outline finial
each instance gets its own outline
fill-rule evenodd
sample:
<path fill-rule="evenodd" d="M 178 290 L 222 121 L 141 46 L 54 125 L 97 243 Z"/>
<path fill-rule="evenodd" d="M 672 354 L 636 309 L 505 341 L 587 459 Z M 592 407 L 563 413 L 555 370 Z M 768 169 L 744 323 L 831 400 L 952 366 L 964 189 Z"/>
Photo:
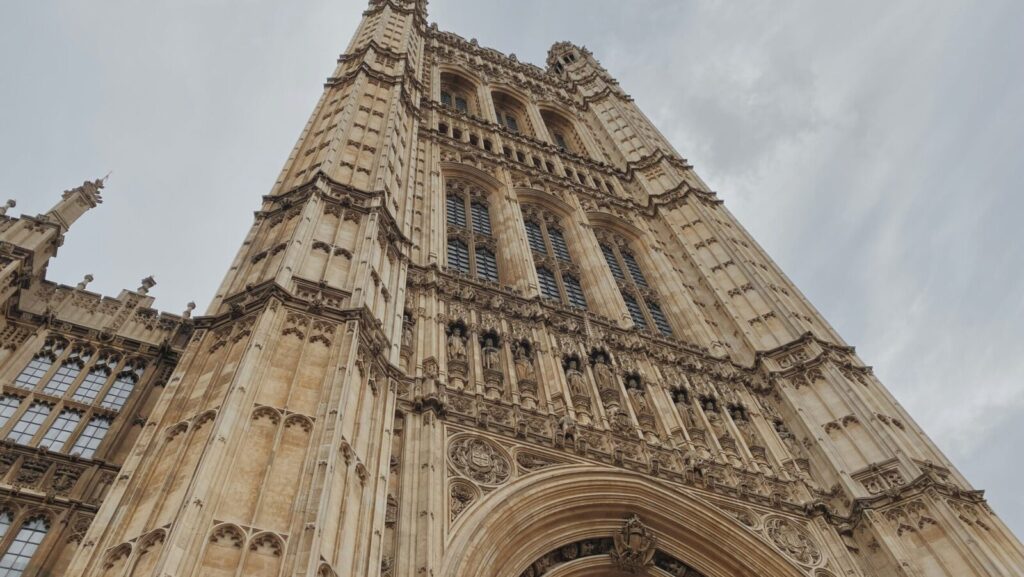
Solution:
<path fill-rule="evenodd" d="M 196 307 L 196 302 L 189 302 L 186 306 L 186 310 L 182 314 L 183 319 L 191 319 L 192 313 Z"/>
<path fill-rule="evenodd" d="M 157 284 L 153 276 L 149 276 L 141 280 L 141 286 L 135 291 L 142 295 L 147 295 L 149 290 L 150 289 Z"/>
<path fill-rule="evenodd" d="M 83 278 L 83 280 L 76 285 L 76 290 L 85 290 L 89 283 L 91 283 L 94 279 L 93 274 L 86 274 Z"/>
<path fill-rule="evenodd" d="M 5 216 L 7 212 L 10 208 L 14 208 L 16 205 L 16 201 L 13 199 L 9 199 L 0 209 L 0 216 Z"/>
<path fill-rule="evenodd" d="M 92 181 L 85 181 L 81 186 L 65 191 L 62 198 L 67 198 L 77 193 L 80 193 L 95 204 L 102 202 L 100 191 L 105 187 L 105 180 L 109 177 L 111 173 L 109 173 L 105 176 Z"/>

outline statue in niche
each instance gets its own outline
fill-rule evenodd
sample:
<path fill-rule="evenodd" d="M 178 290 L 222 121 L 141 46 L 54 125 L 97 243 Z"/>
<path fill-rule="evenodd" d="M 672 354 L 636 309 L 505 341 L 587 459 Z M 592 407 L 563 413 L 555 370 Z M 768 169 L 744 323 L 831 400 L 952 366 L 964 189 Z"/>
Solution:
<path fill-rule="evenodd" d="M 573 397 L 584 397 L 588 396 L 586 385 L 583 373 L 579 369 L 579 361 L 575 359 L 569 359 L 566 374 L 570 392 Z"/>
<path fill-rule="evenodd" d="M 688 392 L 685 389 L 677 388 L 672 393 L 674 403 L 681 418 L 684 427 L 688 429 L 692 428 L 694 420 L 693 410 L 690 404 Z"/>
<path fill-rule="evenodd" d="M 611 369 L 606 361 L 604 357 L 599 357 L 593 368 L 594 368 L 595 379 L 600 390 L 616 390 L 615 379 Z"/>
<path fill-rule="evenodd" d="M 714 398 L 709 396 L 702 399 L 702 407 L 706 413 L 713 413 L 717 412 L 717 406 L 715 402 Z"/>
<path fill-rule="evenodd" d="M 716 410 L 706 410 L 706 415 L 710 425 L 715 435 L 715 437 L 720 439 L 727 434 L 727 432 L 724 421 Z"/>
<path fill-rule="evenodd" d="M 630 396 L 632 400 L 634 408 L 638 416 L 643 415 L 651 415 L 652 413 L 644 391 L 641 384 L 633 377 L 630 381 L 627 387 L 627 392 Z"/>
<path fill-rule="evenodd" d="M 515 357 L 515 365 L 517 380 L 524 381 L 522 380 L 533 381 L 535 378 L 535 369 L 533 360 L 528 347 L 524 345 L 516 346 Z"/>
<path fill-rule="evenodd" d="M 411 349 L 414 337 L 413 328 L 410 323 L 405 323 L 403 327 L 401 339 L 401 345 L 402 349 Z"/>
<path fill-rule="evenodd" d="M 463 335 L 463 329 L 458 326 L 454 326 L 451 330 L 447 343 L 449 356 L 449 360 L 466 360 L 466 347 L 465 338 Z"/>
<path fill-rule="evenodd" d="M 484 369 L 494 371 L 501 371 L 500 352 L 496 345 L 495 338 L 491 335 L 487 335 L 484 340 L 482 351 Z"/>

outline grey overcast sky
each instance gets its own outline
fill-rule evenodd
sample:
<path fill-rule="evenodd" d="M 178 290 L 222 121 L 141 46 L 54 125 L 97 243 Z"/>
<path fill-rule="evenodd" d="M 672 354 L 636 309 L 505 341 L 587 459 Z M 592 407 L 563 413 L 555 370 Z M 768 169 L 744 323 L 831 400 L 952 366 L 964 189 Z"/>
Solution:
<path fill-rule="evenodd" d="M 978 488 L 986 489 L 994 507 L 1019 535 L 1024 535 L 1024 496 L 1020 490 L 1024 436 L 1024 234 L 1019 221 L 1024 214 L 1024 1 L 887 0 L 766 2 L 759 0 L 431 0 L 430 17 L 443 28 L 541 66 L 551 43 L 567 39 L 589 47 L 734 212 Z M 6 0 L 0 4 L 0 195 L 18 199 L 17 212 L 36 214 L 51 206 L 64 190 L 113 169 L 103 204 L 74 226 L 48 276 L 71 285 L 93 272 L 93 290 L 113 295 L 153 273 L 158 307 L 177 313 L 192 299 L 204 309 L 240 243 L 262 195 L 268 192 L 366 5 L 362 0 Z"/>

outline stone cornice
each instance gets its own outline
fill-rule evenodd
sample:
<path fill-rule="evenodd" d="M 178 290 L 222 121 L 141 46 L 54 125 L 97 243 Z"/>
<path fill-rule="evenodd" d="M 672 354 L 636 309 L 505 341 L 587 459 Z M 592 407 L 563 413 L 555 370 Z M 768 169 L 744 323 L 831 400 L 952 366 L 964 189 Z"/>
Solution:
<path fill-rule="evenodd" d="M 405 235 L 391 211 L 384 205 L 384 191 L 367 191 L 351 187 L 335 181 L 321 169 L 305 182 L 281 194 L 263 196 L 263 202 L 271 206 L 255 213 L 257 219 L 270 218 L 289 211 L 315 197 L 326 203 L 366 215 L 377 215 L 381 220 L 382 226 L 390 241 L 396 243 L 403 249 L 412 248 L 413 241 Z M 401 251 L 403 260 L 408 252 Z"/>

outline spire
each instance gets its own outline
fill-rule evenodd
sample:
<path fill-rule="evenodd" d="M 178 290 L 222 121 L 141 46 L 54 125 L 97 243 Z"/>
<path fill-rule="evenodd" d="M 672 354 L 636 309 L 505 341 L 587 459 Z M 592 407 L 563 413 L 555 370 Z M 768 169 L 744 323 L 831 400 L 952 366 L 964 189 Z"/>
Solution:
<path fill-rule="evenodd" d="M 49 221 L 59 225 L 64 232 L 87 211 L 101 203 L 103 199 L 100 192 L 105 186 L 105 180 L 109 177 L 109 173 L 105 177 L 91 181 L 86 181 L 79 187 L 67 190 L 63 194 L 60 202 L 43 217 Z"/>

